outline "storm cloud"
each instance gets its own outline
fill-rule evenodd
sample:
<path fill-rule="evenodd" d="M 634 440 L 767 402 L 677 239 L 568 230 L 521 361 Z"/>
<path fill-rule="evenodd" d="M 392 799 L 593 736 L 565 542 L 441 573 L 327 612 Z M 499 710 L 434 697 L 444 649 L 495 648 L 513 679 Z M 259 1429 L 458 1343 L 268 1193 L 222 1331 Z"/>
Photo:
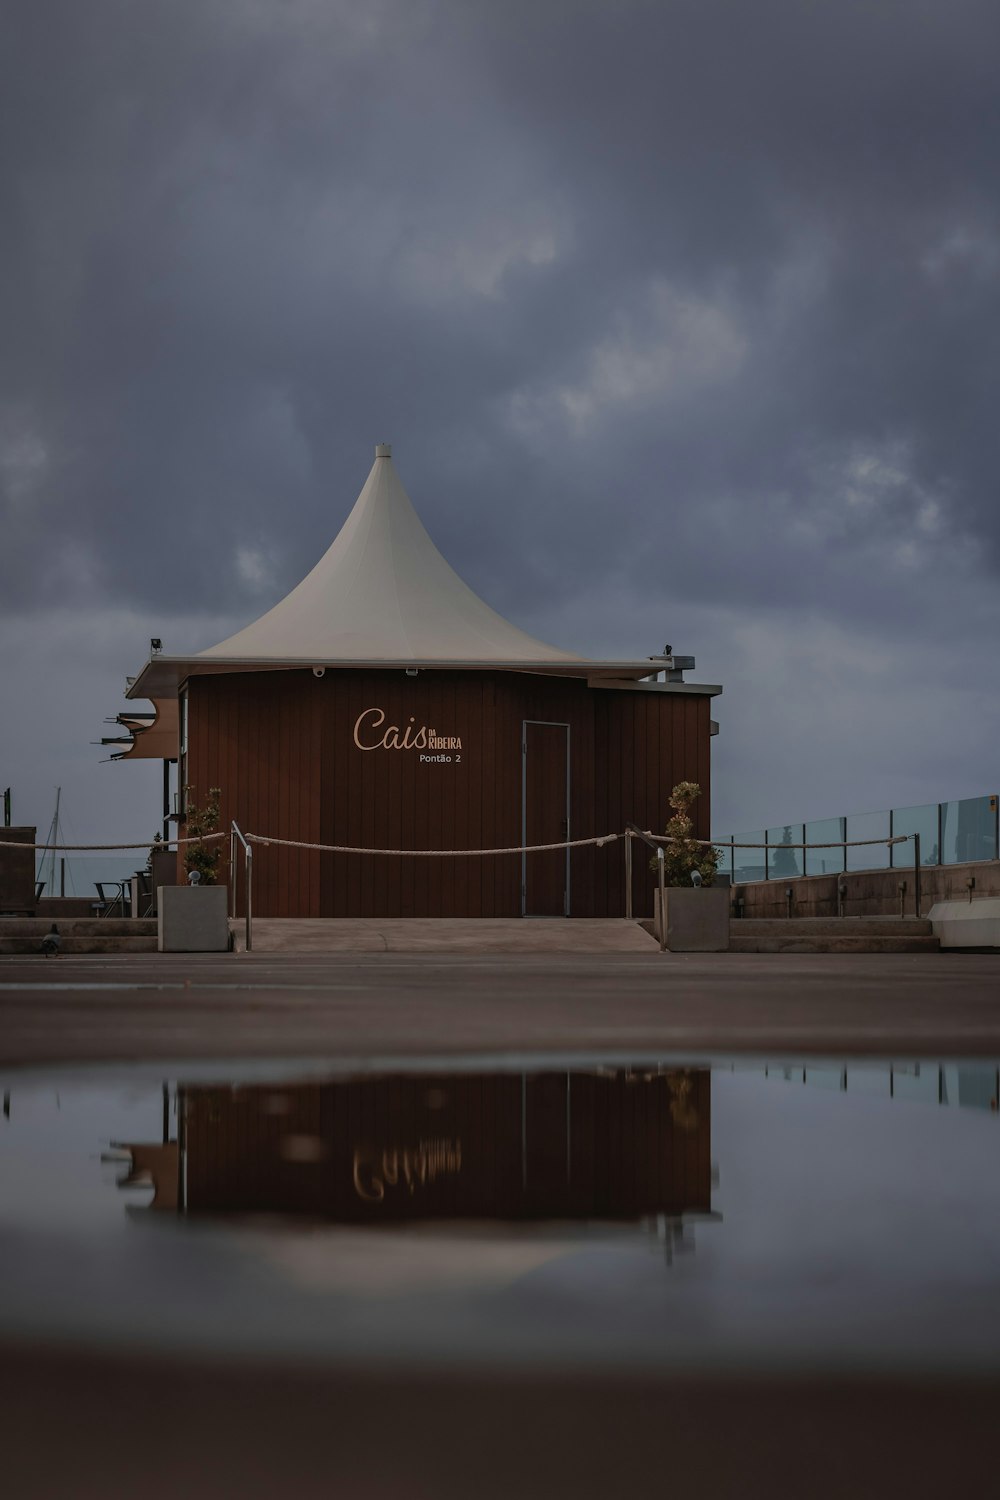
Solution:
<path fill-rule="evenodd" d="M 525 629 L 589 655 L 648 655 L 668 642 L 698 657 L 697 679 L 724 683 L 714 791 L 720 827 L 997 790 L 1000 291 L 999 14 L 988 0 L 657 0 L 490 0 L 151 0 L 7 0 L 0 77 L 0 507 L 0 637 L 8 720 L 0 778 L 28 789 L 23 815 L 42 822 L 49 778 L 72 779 L 97 815 L 135 828 L 140 767 L 96 768 L 87 745 L 156 633 L 170 652 L 207 646 L 262 612 L 303 575 L 330 541 L 365 479 L 374 441 L 391 439 L 399 472 L 432 535 L 470 584 Z"/>

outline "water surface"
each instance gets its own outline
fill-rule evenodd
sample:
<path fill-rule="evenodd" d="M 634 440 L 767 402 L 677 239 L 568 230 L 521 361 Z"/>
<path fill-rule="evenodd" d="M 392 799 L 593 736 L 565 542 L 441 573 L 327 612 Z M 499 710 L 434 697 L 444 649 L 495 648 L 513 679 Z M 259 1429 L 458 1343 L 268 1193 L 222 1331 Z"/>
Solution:
<path fill-rule="evenodd" d="M 1000 1190 L 996 1065 L 989 1063 L 697 1063 L 690 1060 L 562 1066 L 542 1059 L 507 1070 L 302 1076 L 300 1069 L 191 1070 L 161 1082 L 142 1069 L 6 1077 L 0 1136 L 0 1335 L 192 1351 L 285 1353 L 337 1363 L 470 1364 L 640 1368 L 759 1367 L 972 1370 L 1000 1369 Z"/>

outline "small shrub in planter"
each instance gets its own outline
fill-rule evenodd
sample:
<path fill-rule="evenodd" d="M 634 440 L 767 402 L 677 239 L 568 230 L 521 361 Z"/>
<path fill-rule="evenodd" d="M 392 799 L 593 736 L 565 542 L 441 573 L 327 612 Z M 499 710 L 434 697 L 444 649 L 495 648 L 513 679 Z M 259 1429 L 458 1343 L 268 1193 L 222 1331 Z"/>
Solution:
<path fill-rule="evenodd" d="M 187 807 L 185 832 L 194 842 L 183 845 L 183 867 L 188 877 L 197 872 L 199 879 L 194 885 L 162 887 L 158 894 L 158 947 L 161 952 L 203 952 L 226 951 L 230 946 L 226 886 L 217 883 L 222 851 L 222 840 L 202 841 L 217 831 L 220 813 L 220 788 L 210 788 L 206 802 L 201 808 L 189 800 Z"/>
<path fill-rule="evenodd" d="M 216 840 L 210 843 L 195 842 L 185 846 L 183 859 L 186 875 L 196 870 L 200 876 L 200 884 L 215 885 L 224 841 Z M 219 788 L 210 788 L 208 794 L 208 800 L 201 809 L 193 803 L 188 803 L 186 817 L 186 836 L 198 840 L 218 830 L 221 792 Z M 189 793 L 193 788 L 185 788 Z"/>
<path fill-rule="evenodd" d="M 670 887 L 691 886 L 691 873 L 698 872 L 703 885 L 710 886 L 714 883 L 719 857 L 718 851 L 710 845 L 701 844 L 693 838 L 693 822 L 688 812 L 701 793 L 700 785 L 692 782 L 681 782 L 674 787 L 668 803 L 675 813 L 666 826 L 667 841 L 664 846 L 665 883 Z M 655 874 L 658 870 L 658 858 L 652 855 L 649 867 Z"/>
<path fill-rule="evenodd" d="M 666 929 L 666 946 L 673 951 L 725 951 L 729 945 L 729 891 L 723 887 L 713 888 L 720 853 L 715 848 L 694 839 L 690 808 L 701 792 L 697 783 L 681 782 L 674 787 L 669 801 L 674 814 L 666 826 L 667 841 L 664 845 L 664 911 L 660 910 L 659 889 L 655 895 L 658 934 Z M 658 875 L 659 859 L 654 855 L 650 860 L 650 869 Z M 700 885 L 692 884 L 693 873 L 700 877 Z"/>

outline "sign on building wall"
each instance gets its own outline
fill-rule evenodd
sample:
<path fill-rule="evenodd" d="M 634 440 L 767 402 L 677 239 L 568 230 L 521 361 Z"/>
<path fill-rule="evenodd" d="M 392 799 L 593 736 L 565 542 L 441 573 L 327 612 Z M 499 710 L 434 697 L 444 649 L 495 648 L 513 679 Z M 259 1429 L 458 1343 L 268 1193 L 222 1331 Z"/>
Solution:
<path fill-rule="evenodd" d="M 462 739 L 459 735 L 439 733 L 435 727 L 424 725 L 417 726 L 415 716 L 410 716 L 405 726 L 386 722 L 386 714 L 381 708 L 373 707 L 362 711 L 355 722 L 353 736 L 355 745 L 361 751 L 416 751 L 420 763 L 459 764 L 462 759 Z"/>

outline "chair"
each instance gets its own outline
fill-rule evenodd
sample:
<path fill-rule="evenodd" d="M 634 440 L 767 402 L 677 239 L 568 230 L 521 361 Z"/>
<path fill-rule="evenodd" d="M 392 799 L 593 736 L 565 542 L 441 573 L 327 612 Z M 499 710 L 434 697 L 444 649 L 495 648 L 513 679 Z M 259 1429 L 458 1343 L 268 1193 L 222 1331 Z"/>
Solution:
<path fill-rule="evenodd" d="M 155 894 L 152 887 L 151 876 L 147 871 L 137 871 L 134 877 L 135 884 L 133 889 L 135 894 L 133 916 L 141 918 L 149 918 L 155 914 Z"/>
<path fill-rule="evenodd" d="M 126 886 L 129 882 L 122 880 L 94 882 L 102 905 L 98 915 L 102 917 L 109 917 L 117 910 L 118 914 L 123 917 L 128 916 L 126 901 Z M 113 888 L 115 894 L 109 896 L 107 892 Z"/>

